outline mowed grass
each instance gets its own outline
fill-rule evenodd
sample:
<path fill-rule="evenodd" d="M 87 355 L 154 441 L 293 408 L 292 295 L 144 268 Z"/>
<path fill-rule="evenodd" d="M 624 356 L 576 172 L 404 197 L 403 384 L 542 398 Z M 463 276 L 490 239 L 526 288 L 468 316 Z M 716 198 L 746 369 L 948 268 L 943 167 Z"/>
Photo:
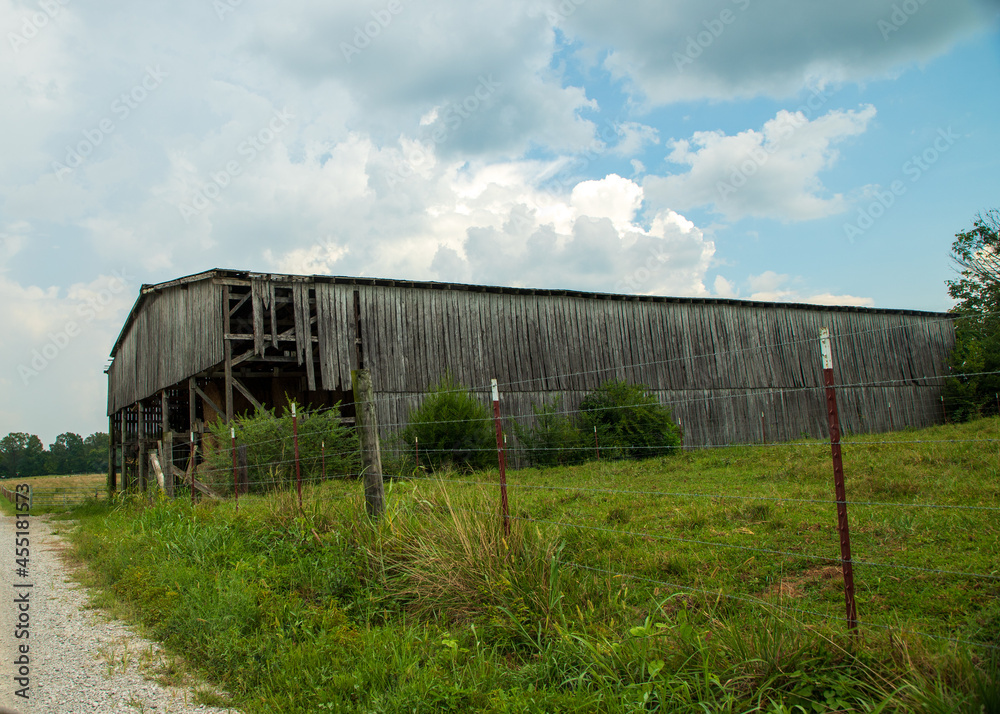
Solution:
<path fill-rule="evenodd" d="M 250 497 L 231 503 L 127 499 L 80 508 L 74 542 L 105 596 L 232 693 L 233 703 L 248 712 L 405 711 L 700 711 L 749 712 L 1000 711 L 996 654 L 1000 641 L 1000 535 L 999 420 L 849 439 L 844 449 L 859 625 L 856 637 L 847 632 L 829 444 L 817 441 L 687 451 L 667 458 L 509 472 L 508 486 L 512 517 L 507 535 L 500 520 L 497 472 L 408 475 L 388 483 L 388 513 L 375 525 L 367 520 L 359 482 L 337 481 L 306 489 L 303 510 L 292 493 Z"/>
<path fill-rule="evenodd" d="M 1 480 L 0 484 L 9 490 L 14 490 L 16 485 L 22 483 L 30 484 L 35 494 L 32 512 L 36 514 L 62 510 L 67 507 L 79 504 L 88 499 L 102 499 L 107 497 L 107 475 L 102 473 L 97 474 L 51 475 Z M 4 499 L 0 499 L 0 508 L 8 515 L 14 513 L 13 505 Z"/>

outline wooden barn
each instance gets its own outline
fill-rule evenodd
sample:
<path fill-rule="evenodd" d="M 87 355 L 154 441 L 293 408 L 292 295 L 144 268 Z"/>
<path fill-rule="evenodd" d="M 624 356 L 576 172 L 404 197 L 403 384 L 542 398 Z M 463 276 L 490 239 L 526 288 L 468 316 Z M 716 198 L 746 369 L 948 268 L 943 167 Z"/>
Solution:
<path fill-rule="evenodd" d="M 530 418 L 533 406 L 560 394 L 565 407 L 574 409 L 585 394 L 611 378 L 647 384 L 683 425 L 686 446 L 773 441 L 827 434 L 818 333 L 823 326 L 831 329 L 842 426 L 847 434 L 935 424 L 943 419 L 940 397 L 947 356 L 954 343 L 953 323 L 942 313 L 716 299 L 621 295 L 364 278 L 262 274 L 218 269 L 142 288 L 110 355 L 108 405 L 112 445 L 108 485 L 146 486 L 146 463 L 137 457 L 166 437 L 182 450 L 193 432 L 198 439 L 209 422 L 259 407 L 284 406 L 289 398 L 317 407 L 342 402 L 344 419 L 353 418 L 351 369 L 371 370 L 381 428 L 386 434 L 403 427 L 409 411 L 446 371 L 465 385 L 482 390 L 486 402 L 491 377 L 499 380 L 504 415 Z"/>

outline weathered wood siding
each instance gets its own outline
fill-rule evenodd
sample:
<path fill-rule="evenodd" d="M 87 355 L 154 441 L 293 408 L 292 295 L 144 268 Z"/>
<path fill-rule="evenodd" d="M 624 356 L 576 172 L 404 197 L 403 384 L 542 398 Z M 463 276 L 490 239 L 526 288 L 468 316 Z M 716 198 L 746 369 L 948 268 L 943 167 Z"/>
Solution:
<path fill-rule="evenodd" d="M 122 337 L 109 370 L 108 412 L 111 414 L 222 361 L 223 355 L 222 288 L 209 279 L 146 295 L 128 330 Z"/>
<path fill-rule="evenodd" d="M 529 417 L 533 406 L 560 394 L 566 409 L 575 409 L 584 395 L 612 377 L 649 385 L 683 423 L 687 444 L 698 445 L 786 439 L 827 433 L 818 337 L 821 326 L 831 328 L 844 431 L 850 433 L 940 422 L 939 397 L 946 356 L 953 343 L 953 326 L 939 315 L 705 301 L 656 301 L 360 285 L 361 337 L 366 367 L 371 368 L 385 432 L 399 427 L 425 390 L 447 370 L 462 383 L 484 390 L 493 376 L 501 382 L 505 415 Z M 348 305 L 348 286 L 331 286 L 342 293 L 338 303 Z"/>
<path fill-rule="evenodd" d="M 649 385 L 682 423 L 689 446 L 786 439 L 827 433 L 818 339 L 820 327 L 831 328 L 843 428 L 848 433 L 933 424 L 941 421 L 940 392 L 946 357 L 954 342 L 953 324 L 941 314 L 715 300 L 647 298 L 343 278 L 263 275 L 216 271 L 146 290 L 117 346 L 109 373 L 109 414 L 223 362 L 223 283 L 248 291 L 251 305 L 239 331 L 258 356 L 269 347 L 294 351 L 304 390 L 349 391 L 359 352 L 364 366 L 372 371 L 383 434 L 398 430 L 429 387 L 448 372 L 461 383 L 482 391 L 485 403 L 490 378 L 500 381 L 504 415 L 529 418 L 535 405 L 561 395 L 565 409 L 576 409 L 585 394 L 611 378 Z M 277 326 L 276 309 L 287 310 L 290 297 L 293 313 Z"/>

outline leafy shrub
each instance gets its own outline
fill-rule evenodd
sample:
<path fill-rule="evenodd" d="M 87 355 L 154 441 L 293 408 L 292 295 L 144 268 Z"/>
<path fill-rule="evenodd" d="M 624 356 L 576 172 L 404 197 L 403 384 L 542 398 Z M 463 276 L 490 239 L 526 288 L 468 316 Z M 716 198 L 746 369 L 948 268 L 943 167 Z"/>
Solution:
<path fill-rule="evenodd" d="M 535 419 L 532 427 L 525 427 L 515 422 L 514 430 L 529 462 L 541 466 L 551 466 L 583 463 L 594 451 L 591 443 L 579 425 L 566 414 L 562 413 L 560 397 L 556 397 L 551 402 L 532 406 Z"/>
<path fill-rule="evenodd" d="M 616 458 L 641 459 L 674 453 L 682 446 L 683 438 L 681 429 L 673 420 L 670 410 L 659 403 L 655 395 L 650 392 L 646 386 L 611 380 L 607 382 L 582 400 L 580 406 L 580 424 L 585 431 L 592 432 L 596 426 L 602 457 Z"/>
<path fill-rule="evenodd" d="M 481 400 L 446 374 L 430 391 L 420 406 L 410 413 L 407 426 L 400 434 L 403 450 L 412 457 L 415 449 L 415 439 L 419 440 L 420 462 L 433 470 L 452 465 L 473 469 L 485 468 L 496 462 L 495 435 L 491 414 Z"/>
<path fill-rule="evenodd" d="M 205 459 L 207 464 L 202 477 L 210 484 L 224 489 L 232 487 L 232 460 L 230 426 L 235 427 L 237 444 L 247 446 L 248 477 L 251 493 L 287 487 L 294 483 L 295 472 L 292 415 L 289 407 L 279 416 L 276 409 L 258 410 L 254 413 L 235 417 L 231 425 L 219 420 L 209 425 L 216 448 L 206 448 Z M 358 474 L 360 466 L 360 452 L 356 432 L 340 423 L 338 405 L 320 410 L 310 410 L 297 406 L 300 465 L 303 481 L 316 481 L 322 478 L 325 446 L 325 472 L 328 477 Z"/>
<path fill-rule="evenodd" d="M 602 458 L 621 459 L 640 459 L 670 454 L 682 445 L 682 430 L 673 420 L 669 409 L 659 404 L 657 399 L 645 386 L 616 381 L 610 381 L 585 396 L 576 415 L 570 416 L 561 413 L 560 400 L 533 406 L 535 421 L 530 427 L 515 425 L 515 431 L 531 464 L 546 466 L 582 463 L 597 452 L 593 437 L 596 432 Z"/>

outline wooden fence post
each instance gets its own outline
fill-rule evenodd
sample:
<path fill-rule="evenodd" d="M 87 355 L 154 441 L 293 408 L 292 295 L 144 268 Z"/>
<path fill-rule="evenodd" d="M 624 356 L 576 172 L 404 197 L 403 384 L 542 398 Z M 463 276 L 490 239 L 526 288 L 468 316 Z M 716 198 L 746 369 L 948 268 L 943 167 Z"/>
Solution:
<path fill-rule="evenodd" d="M 370 517 L 379 517 L 383 513 L 385 500 L 376 411 L 374 402 L 373 387 L 370 370 L 352 370 L 352 381 L 354 394 L 356 421 L 361 443 L 362 459 L 362 469 L 365 489 L 366 509 Z"/>
<path fill-rule="evenodd" d="M 822 328 L 820 335 L 823 369 L 830 434 L 838 518 L 838 531 L 840 538 L 842 571 L 845 589 L 845 599 L 848 627 L 853 633 L 858 627 L 854 587 L 853 568 L 851 554 L 845 483 L 841 452 L 839 419 L 835 393 L 831 344 L 828 328 Z"/>

